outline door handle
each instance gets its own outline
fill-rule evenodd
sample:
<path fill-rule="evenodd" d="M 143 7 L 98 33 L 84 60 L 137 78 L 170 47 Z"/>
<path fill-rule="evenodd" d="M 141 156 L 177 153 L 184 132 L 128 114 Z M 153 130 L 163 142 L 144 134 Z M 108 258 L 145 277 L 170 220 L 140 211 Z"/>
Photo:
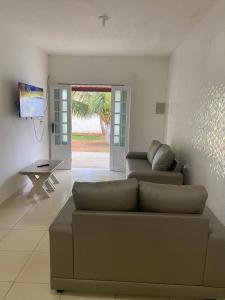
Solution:
<path fill-rule="evenodd" d="M 55 126 L 54 122 L 52 122 L 51 127 L 52 133 L 56 132 L 55 131 Z"/>

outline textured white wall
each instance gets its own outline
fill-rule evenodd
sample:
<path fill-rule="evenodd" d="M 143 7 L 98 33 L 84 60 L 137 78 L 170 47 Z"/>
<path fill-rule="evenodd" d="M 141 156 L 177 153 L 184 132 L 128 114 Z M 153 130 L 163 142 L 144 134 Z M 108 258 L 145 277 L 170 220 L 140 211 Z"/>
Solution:
<path fill-rule="evenodd" d="M 168 69 L 169 65 L 169 61 L 168 57 L 120 57 L 76 56 L 69 56 L 49 55 L 49 68 L 50 82 L 55 83 L 88 84 L 126 84 L 130 86 L 132 95 L 131 106 L 130 150 L 147 150 L 151 141 L 156 138 L 162 141 L 165 139 L 165 115 L 155 115 L 155 106 L 156 102 L 163 102 L 167 101 Z"/>
<path fill-rule="evenodd" d="M 172 144 L 180 158 L 187 164 L 188 171 L 186 181 L 191 183 L 204 184 L 209 192 L 208 205 L 221 220 L 225 223 L 225 1 L 218 1 L 218 3 L 187 38 L 177 49 L 173 55 L 171 61 L 169 107 L 167 130 L 167 141 Z"/>
<path fill-rule="evenodd" d="M 30 83 L 44 88 L 45 92 L 48 73 L 47 56 L 41 51 L 32 45 L 26 40 L 1 23 L 0 30 L 0 38 L 1 42 L 0 53 L 0 203 L 22 187 L 26 180 L 24 176 L 18 175 L 18 171 L 27 165 L 38 159 L 44 158 L 48 158 L 48 142 L 47 115 L 44 122 L 45 131 L 43 141 L 40 143 L 36 140 L 33 127 L 33 123 L 31 120 L 19 119 L 15 105 L 15 101 L 18 99 L 17 86 L 18 81 Z M 41 136 L 43 125 L 36 121 L 35 123 L 37 131 L 37 135 Z"/>

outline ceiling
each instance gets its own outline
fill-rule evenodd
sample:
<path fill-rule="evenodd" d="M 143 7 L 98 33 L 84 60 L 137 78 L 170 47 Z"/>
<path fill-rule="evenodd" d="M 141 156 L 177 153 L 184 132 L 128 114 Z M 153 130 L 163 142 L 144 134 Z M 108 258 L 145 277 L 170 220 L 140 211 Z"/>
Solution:
<path fill-rule="evenodd" d="M 179 44 L 192 29 L 211 8 L 216 2 L 216 0 L 0 0 L 0 18 L 20 32 L 49 54 L 105 55 L 169 55 Z M 105 27 L 102 26 L 98 16 L 106 13 L 109 17 Z"/>

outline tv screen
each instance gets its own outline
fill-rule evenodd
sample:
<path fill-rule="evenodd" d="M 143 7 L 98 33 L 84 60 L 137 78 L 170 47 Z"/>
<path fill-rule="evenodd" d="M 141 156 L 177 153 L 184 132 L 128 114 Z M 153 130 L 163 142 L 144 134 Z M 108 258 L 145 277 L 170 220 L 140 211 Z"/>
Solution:
<path fill-rule="evenodd" d="M 44 96 L 43 89 L 32 85 L 21 83 L 18 84 L 19 92 L 19 98 L 20 116 L 21 118 L 38 117 L 43 117 L 44 115 L 44 103 L 45 101 Z"/>

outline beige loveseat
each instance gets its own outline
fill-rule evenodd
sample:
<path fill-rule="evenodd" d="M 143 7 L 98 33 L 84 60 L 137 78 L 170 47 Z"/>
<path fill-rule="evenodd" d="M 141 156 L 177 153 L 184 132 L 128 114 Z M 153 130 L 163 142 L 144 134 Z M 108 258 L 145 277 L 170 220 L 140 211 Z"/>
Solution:
<path fill-rule="evenodd" d="M 126 157 L 126 172 L 127 178 L 135 178 L 138 180 L 148 181 L 157 183 L 172 184 L 178 185 L 183 184 L 183 166 L 175 159 L 175 155 L 169 145 L 163 144 L 156 140 L 154 140 L 150 146 L 148 152 L 129 152 Z"/>
<path fill-rule="evenodd" d="M 180 186 L 156 184 L 129 179 L 125 181 L 90 183 L 75 183 L 73 190 L 73 196 L 68 201 L 51 226 L 50 231 L 51 287 L 59 291 L 67 290 L 79 293 L 89 293 L 121 295 L 196 298 L 225 298 L 225 229 L 209 210 L 204 209 L 207 193 L 203 186 Z"/>

